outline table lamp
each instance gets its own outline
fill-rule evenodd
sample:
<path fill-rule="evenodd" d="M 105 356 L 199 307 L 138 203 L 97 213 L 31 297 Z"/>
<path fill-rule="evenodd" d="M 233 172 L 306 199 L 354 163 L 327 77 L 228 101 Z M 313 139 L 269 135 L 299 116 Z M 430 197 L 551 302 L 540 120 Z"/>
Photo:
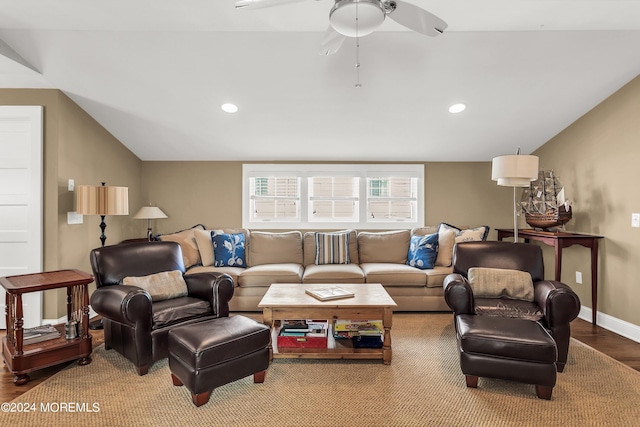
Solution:
<path fill-rule="evenodd" d="M 132 217 L 135 219 L 145 219 L 148 221 L 147 236 L 148 241 L 152 241 L 152 230 L 151 221 L 154 219 L 161 219 L 168 218 L 166 214 L 159 208 L 155 206 L 144 206 Z"/>

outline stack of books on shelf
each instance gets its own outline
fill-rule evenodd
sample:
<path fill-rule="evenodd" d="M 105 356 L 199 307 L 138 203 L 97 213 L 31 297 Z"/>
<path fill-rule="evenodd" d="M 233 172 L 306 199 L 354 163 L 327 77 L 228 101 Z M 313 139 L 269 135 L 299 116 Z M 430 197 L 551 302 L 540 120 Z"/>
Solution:
<path fill-rule="evenodd" d="M 317 320 L 307 319 L 305 320 L 284 320 L 277 339 L 278 348 L 326 348 L 328 341 L 328 321 L 324 320 Z"/>
<path fill-rule="evenodd" d="M 383 341 L 383 325 L 381 320 L 348 320 L 338 319 L 334 321 L 333 330 L 334 338 L 339 340 L 342 339 L 350 339 L 356 348 L 381 348 Z"/>
<path fill-rule="evenodd" d="M 49 340 L 57 338 L 61 335 L 59 331 L 52 325 L 44 325 L 36 327 L 28 328 L 23 329 L 23 345 L 27 345 Z"/>

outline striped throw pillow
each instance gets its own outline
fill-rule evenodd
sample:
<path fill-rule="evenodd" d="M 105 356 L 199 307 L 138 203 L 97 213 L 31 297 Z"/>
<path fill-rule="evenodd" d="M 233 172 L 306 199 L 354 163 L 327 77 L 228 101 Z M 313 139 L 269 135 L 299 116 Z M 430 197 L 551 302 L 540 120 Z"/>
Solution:
<path fill-rule="evenodd" d="M 317 232 L 315 236 L 316 244 L 316 253 L 315 264 L 319 265 L 326 264 L 350 264 L 349 249 L 349 233 L 321 233 Z"/>

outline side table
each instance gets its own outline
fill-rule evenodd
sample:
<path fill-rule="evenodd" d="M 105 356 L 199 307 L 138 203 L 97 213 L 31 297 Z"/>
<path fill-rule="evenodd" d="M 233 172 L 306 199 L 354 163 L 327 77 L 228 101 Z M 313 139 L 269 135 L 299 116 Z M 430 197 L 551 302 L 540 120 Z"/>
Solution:
<path fill-rule="evenodd" d="M 76 359 L 81 366 L 91 363 L 92 338 L 88 331 L 89 298 L 88 291 L 88 284 L 94 281 L 93 276 L 78 270 L 62 270 L 56 271 L 4 277 L 0 277 L 0 285 L 6 290 L 6 336 L 2 338 L 2 355 L 7 367 L 14 375 L 14 384 L 21 385 L 29 381 L 29 372 Z M 28 345 L 23 344 L 23 316 L 22 295 L 27 293 L 67 287 L 67 320 L 76 320 L 78 327 L 77 336 L 68 340 L 65 336 L 65 324 L 55 325 L 61 337 Z"/>
<path fill-rule="evenodd" d="M 592 316 L 592 325 L 596 327 L 597 309 L 598 269 L 598 241 L 604 236 L 591 235 L 578 233 L 541 231 L 530 229 L 518 230 L 518 235 L 527 243 L 531 240 L 539 241 L 547 245 L 553 246 L 555 250 L 555 281 L 561 281 L 562 253 L 562 249 L 574 245 L 580 245 L 591 249 L 591 274 Z M 514 236 L 514 229 L 496 229 L 498 236 L 498 240 Z"/>

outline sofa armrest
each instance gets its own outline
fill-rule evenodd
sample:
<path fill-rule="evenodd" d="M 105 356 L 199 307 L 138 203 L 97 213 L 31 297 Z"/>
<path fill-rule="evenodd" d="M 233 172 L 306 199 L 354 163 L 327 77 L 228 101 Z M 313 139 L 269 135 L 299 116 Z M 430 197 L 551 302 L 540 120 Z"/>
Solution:
<path fill-rule="evenodd" d="M 100 287 L 92 294 L 90 299 L 91 305 L 94 311 L 106 318 L 117 322 L 131 326 L 142 325 L 146 322 L 150 331 L 151 327 L 152 309 L 152 301 L 149 293 L 138 287 L 122 285 L 110 285 Z"/>
<path fill-rule="evenodd" d="M 454 273 L 446 276 L 443 282 L 445 300 L 448 305 L 453 311 L 455 315 L 464 314 L 474 314 L 474 299 L 472 290 L 466 278 L 460 274 Z"/>
<path fill-rule="evenodd" d="M 577 317 L 580 310 L 581 304 L 578 295 L 567 285 L 559 281 L 543 280 L 534 282 L 534 301 L 542 308 L 547 326 L 553 328 L 564 324 L 568 324 Z"/>
<path fill-rule="evenodd" d="M 184 276 L 185 281 L 187 285 L 189 295 L 205 300 L 209 301 L 214 312 L 214 314 L 220 317 L 227 317 L 229 314 L 229 302 L 233 296 L 234 292 L 234 282 L 230 275 L 224 273 L 214 272 L 205 272 L 201 273 L 196 273 Z"/>

